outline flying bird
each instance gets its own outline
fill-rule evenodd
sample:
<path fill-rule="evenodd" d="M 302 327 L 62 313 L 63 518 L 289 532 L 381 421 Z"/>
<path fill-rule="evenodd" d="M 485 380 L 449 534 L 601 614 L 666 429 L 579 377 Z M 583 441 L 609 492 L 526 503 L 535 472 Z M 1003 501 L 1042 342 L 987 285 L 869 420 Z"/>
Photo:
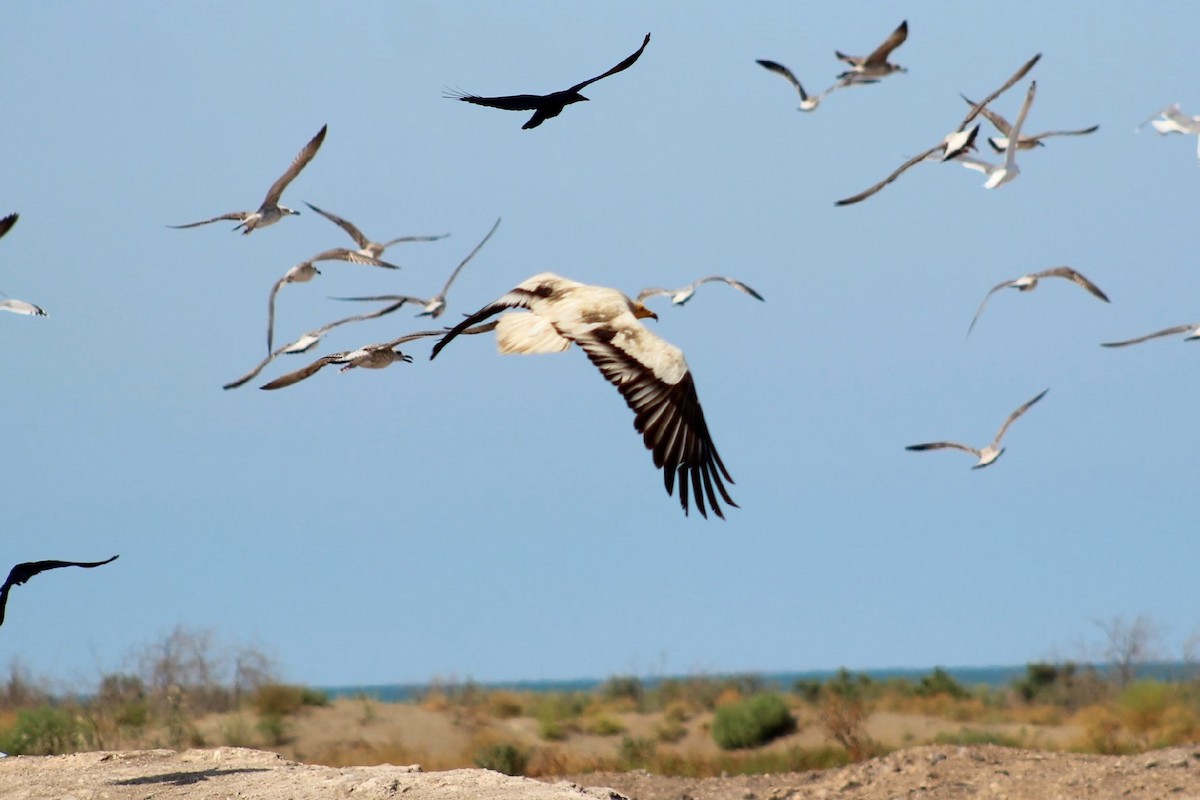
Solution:
<path fill-rule="evenodd" d="M 447 92 L 445 96 L 450 99 L 457 99 L 474 104 L 515 111 L 534 111 L 533 115 L 522 125 L 522 129 L 531 129 L 537 127 L 546 120 L 559 115 L 567 105 L 590 99 L 580 94 L 581 90 L 590 84 L 629 68 L 638 60 L 650 40 L 650 34 L 647 33 L 641 46 L 632 54 L 615 66 L 602 74 L 576 84 L 568 89 L 545 95 L 526 94 L 496 97 L 485 97 L 459 92 Z"/>
<path fill-rule="evenodd" d="M 944 136 L 941 142 L 908 160 L 883 180 L 855 195 L 836 201 L 835 205 L 842 206 L 857 203 L 868 198 L 885 187 L 914 165 L 937 155 L 939 160 L 944 161 L 959 158 L 969 149 L 974 148 L 979 125 L 970 125 L 988 105 L 1026 75 L 1041 58 L 1040 52 L 1026 62 L 1003 84 L 971 109 L 957 128 Z"/>
<path fill-rule="evenodd" d="M 1004 162 L 995 164 L 961 154 L 957 158 L 966 168 L 978 170 L 986 175 L 984 188 L 993 189 L 1015 180 L 1020 173 L 1015 157 L 1018 150 L 1022 149 L 1020 131 L 1036 92 L 1036 81 L 1031 81 L 1027 94 L 1007 139 L 1007 145 L 1004 151 Z"/>
<path fill-rule="evenodd" d="M 278 204 L 282 193 L 316 154 L 324 140 L 328 126 L 324 124 L 320 130 L 299 153 L 283 175 L 271 186 L 257 211 L 244 211 L 232 212 L 213 218 L 183 225 L 169 225 L 170 228 L 183 229 L 204 225 L 223 220 L 237 220 L 238 224 L 232 230 L 242 229 L 243 235 L 248 235 L 252 230 L 274 224 L 286 215 L 297 215 L 301 212 Z"/>
<path fill-rule="evenodd" d="M 757 63 L 766 69 L 782 76 L 791 83 L 798 93 L 800 98 L 799 110 L 807 112 L 814 111 L 824 97 L 836 90 L 855 85 L 864 85 L 878 82 L 878 79 L 841 79 L 819 94 L 815 95 L 809 95 L 795 76 L 786 66 L 771 60 L 757 59 Z"/>
<path fill-rule="evenodd" d="M 1002 282 L 993 287 L 985 296 L 970 324 L 967 335 L 971 332 L 989 299 L 994 293 L 1002 289 L 1011 287 L 1023 292 L 1031 291 L 1036 288 L 1040 279 L 1048 277 L 1058 277 L 1067 279 L 1078 285 L 1099 299 L 1107 303 L 1109 299 L 1102 290 L 1079 272 L 1068 266 L 1060 266 L 1021 276 L 1016 279 Z"/>
<path fill-rule="evenodd" d="M 226 384 L 222 388 L 227 390 L 239 387 L 256 377 L 275 358 L 284 354 L 294 354 L 306 352 L 316 345 L 328 331 L 345 324 L 380 317 L 399 309 L 407 302 L 402 300 L 369 312 L 340 319 L 305 333 L 296 340 L 273 351 L 248 373 L 237 379 Z"/>
<path fill-rule="evenodd" d="M 616 387 L 635 414 L 634 425 L 653 454 L 654 465 L 663 470 L 666 492 L 674 494 L 675 479 L 679 478 L 679 498 L 686 516 L 689 510 L 689 490 L 701 515 L 707 517 L 705 498 L 717 517 L 724 517 L 718 498 L 736 508 L 721 479 L 733 482 L 712 441 L 684 353 L 645 328 L 639 320 L 658 315 L 615 289 L 578 283 L 551 273 L 541 273 L 532 277 L 456 325 L 433 348 L 431 360 L 459 333 L 507 309 L 525 309 L 531 313 L 505 315 L 498 326 L 497 343 L 502 353 L 563 351 L 573 342 L 580 346 L 606 379 Z M 506 320 L 533 320 L 512 324 Z"/>
<path fill-rule="evenodd" d="M 398 362 L 412 363 L 412 358 L 396 348 L 400 345 L 423 338 L 446 335 L 446 329 L 431 331 L 424 331 L 405 335 L 387 342 L 368 345 L 353 350 L 330 354 L 314 361 L 302 368 L 282 376 L 260 387 L 264 390 L 275 390 L 295 384 L 312 376 L 329 364 L 342 364 L 341 372 L 356 368 L 381 369 Z M 496 328 L 495 322 L 462 332 L 468 334 L 485 333 Z"/>
<path fill-rule="evenodd" d="M 885 41 L 866 57 L 851 56 L 835 50 L 835 57 L 850 65 L 850 69 L 838 75 L 839 79 L 854 78 L 880 78 L 896 72 L 907 72 L 907 68 L 888 62 L 888 56 L 906 40 L 908 32 L 906 19 L 893 31 Z"/>
<path fill-rule="evenodd" d="M 713 275 L 703 278 L 678 289 L 667 289 L 659 287 L 646 288 L 639 293 L 636 299 L 639 303 L 654 296 L 670 296 L 673 305 L 681 306 L 687 303 L 694 295 L 698 287 L 705 283 L 719 281 L 760 301 L 765 300 L 760 294 L 746 284 L 731 278 Z"/>
<path fill-rule="evenodd" d="M 273 332 L 275 312 L 275 303 L 277 294 L 282 286 L 289 283 L 302 283 L 311 281 L 320 272 L 311 261 L 304 261 L 292 267 L 273 284 L 269 296 L 267 343 L 268 354 L 272 353 L 273 343 Z"/>
<path fill-rule="evenodd" d="M 1012 127 L 1004 117 L 989 108 L 983 108 L 981 112 L 1002 135 L 998 137 L 988 137 L 987 142 L 996 153 L 1003 153 L 1006 149 Z M 1027 135 L 1021 136 L 1018 142 L 1019 149 L 1025 150 L 1044 145 L 1044 139 L 1053 136 L 1076 136 L 1090 134 L 1098 130 L 1099 124 L 1083 129 L 1055 131 L 1048 131 L 1033 135 Z M 963 100 L 973 107 L 977 104 L 960 94 Z"/>
<path fill-rule="evenodd" d="M 23 315 L 36 316 L 47 316 L 46 312 L 38 306 L 22 300 L 7 298 L 0 301 L 0 310 Z M 0 237 L 4 236 L 15 224 L 19 215 L 15 212 L 0 219 Z"/>
<path fill-rule="evenodd" d="M 309 208 L 337 225 L 347 232 L 359 247 L 358 251 L 348 251 L 366 260 L 358 262 L 379 266 L 378 262 L 387 248 L 398 243 L 435 241 L 444 238 L 450 234 L 418 236 L 407 236 L 395 238 L 385 242 L 376 242 L 369 239 L 352 223 L 341 217 L 321 209 L 312 204 L 305 201 Z M 356 261 L 354 257 L 348 257 L 344 260 Z"/>
<path fill-rule="evenodd" d="M 1186 135 L 1198 135 L 1197 144 L 1197 157 L 1200 158 L 1200 116 L 1189 116 L 1182 113 L 1180 105 L 1176 103 L 1166 107 L 1149 118 L 1139 125 L 1135 130 L 1139 130 L 1147 124 L 1151 124 L 1159 135 L 1178 133 Z"/>
<path fill-rule="evenodd" d="M 1017 409 L 1009 416 L 1000 428 L 992 442 L 981 449 L 977 449 L 966 445 L 947 441 L 918 444 L 908 446 L 905 450 L 918 451 L 945 449 L 957 449 L 971 454 L 980 459 L 971 469 L 978 469 L 988 466 L 998 459 L 1004 452 L 1004 448 L 1000 447 L 1000 443 L 1009 426 L 1045 395 L 1048 389 L 1046 389 Z"/>
<path fill-rule="evenodd" d="M 342 297 L 333 299 L 348 301 L 392 301 L 409 302 L 423 306 L 423 310 L 416 316 L 428 316 L 434 319 L 438 318 L 444 311 L 446 307 L 446 297 L 450 287 L 466 264 L 475 256 L 491 237 L 502 220 L 499 217 L 487 234 L 466 257 L 458 265 L 451 274 L 440 292 L 430 299 L 423 299 L 405 295 L 385 295 L 365 297 Z"/>
<path fill-rule="evenodd" d="M 1186 332 L 1190 334 L 1183 339 L 1189 342 L 1200 338 L 1200 322 L 1175 326 L 1136 338 L 1115 342 L 1101 343 L 1105 347 L 1120 347 L 1143 342 L 1152 339 Z"/>
<path fill-rule="evenodd" d="M 9 591 L 13 586 L 22 585 L 31 578 L 45 571 L 65 567 L 72 567 L 92 568 L 104 565 L 116 560 L 119 556 L 115 555 L 110 558 L 102 561 L 92 562 L 79 562 L 52 560 L 20 563 L 13 567 L 4 583 L 0 588 L 0 625 L 4 620 Z"/>

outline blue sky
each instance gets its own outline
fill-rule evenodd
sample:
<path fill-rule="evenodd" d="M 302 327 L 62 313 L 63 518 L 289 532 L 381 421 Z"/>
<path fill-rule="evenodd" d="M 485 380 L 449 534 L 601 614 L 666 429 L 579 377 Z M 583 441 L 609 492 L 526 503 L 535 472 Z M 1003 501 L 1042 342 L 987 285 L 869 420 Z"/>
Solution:
<path fill-rule="evenodd" d="M 419 681 L 440 675 L 496 680 L 644 673 L 1013 663 L 1077 653 L 1102 620 L 1146 613 L 1162 624 L 1167 657 L 1196 631 L 1197 506 L 1193 475 L 1200 348 L 1177 337 L 1115 351 L 1097 345 L 1200 319 L 1195 233 L 1196 142 L 1133 127 L 1171 101 L 1200 114 L 1192 52 L 1200 11 L 1186 3 L 1089 9 L 1016 1 L 1005 15 L 958 3 L 478 3 L 27 4 L 7 15 L 0 42 L 6 69 L 0 211 L 22 216 L 0 245 L 0 290 L 45 307 L 46 320 L 2 315 L 5 561 L 122 558 L 103 570 L 48 573 L 13 591 L 0 637 L 0 657 L 69 681 L 92 681 L 179 623 L 266 648 L 294 681 L 322 684 Z M 276 310 L 280 343 L 345 313 L 330 295 L 433 292 L 500 215 L 504 223 L 454 287 L 445 321 L 475 310 L 541 270 L 626 291 L 728 273 L 758 289 L 767 302 L 708 286 L 684 309 L 660 305 L 655 331 L 686 351 L 715 443 L 736 482 L 727 521 L 683 516 L 632 427 L 632 414 L 581 353 L 501 358 L 489 337 L 460 338 L 431 364 L 426 344 L 412 346 L 415 363 L 379 372 L 324 373 L 279 393 L 254 387 L 309 358 L 289 355 L 239 391 L 220 390 L 261 358 L 269 286 L 294 263 L 350 240 L 312 212 L 242 238 L 223 224 L 179 232 L 165 227 L 255 205 L 298 150 L 325 123 L 325 146 L 283 196 L 347 216 L 375 238 L 451 232 L 449 239 L 389 250 L 401 272 L 330 262 L 312 283 L 283 287 Z M 834 207 L 952 129 L 965 112 L 958 93 L 982 97 L 1037 51 L 1043 53 L 1028 131 L 1101 124 L 1099 132 L 1022 154 L 1020 178 L 994 192 L 958 165 L 920 165 L 860 206 Z M 840 71 L 832 50 L 867 53 L 905 18 L 911 36 L 893 56 L 909 73 L 831 96 L 815 114 L 799 114 L 791 87 L 753 62 L 774 58 L 818 90 Z M 654 37 L 634 68 L 589 87 L 591 100 L 528 132 L 522 115 L 442 99 L 443 86 L 490 95 L 559 90 L 608 68 L 636 49 L 646 31 Z M 945 438 L 983 445 L 1011 410 L 1048 386 L 1046 398 L 1009 431 L 1004 458 L 981 472 L 964 453 L 906 453 L 906 444 Z M 1061 263 L 1077 267 L 1113 298 L 1106 306 L 1062 280 L 994 296 L 969 341 L 964 332 L 983 294 L 997 282 Z M 410 310 L 328 335 L 321 353 L 380 341 L 426 327 Z M 995 105 L 1013 119 L 1025 82 Z"/>

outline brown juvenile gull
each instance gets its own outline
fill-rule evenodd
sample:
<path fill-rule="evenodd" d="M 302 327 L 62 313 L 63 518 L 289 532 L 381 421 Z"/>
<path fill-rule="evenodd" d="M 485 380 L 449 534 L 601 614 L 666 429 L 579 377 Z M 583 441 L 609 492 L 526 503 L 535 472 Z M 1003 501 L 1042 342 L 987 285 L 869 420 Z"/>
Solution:
<path fill-rule="evenodd" d="M 13 567 L 4 583 L 0 588 L 0 624 L 4 622 L 6 606 L 10 589 L 16 585 L 22 585 L 31 578 L 45 571 L 65 567 L 72 567 L 93 568 L 107 564 L 117 559 L 119 555 L 115 555 L 110 558 L 102 561 L 92 562 L 81 562 L 50 560 L 20 563 Z"/>
<path fill-rule="evenodd" d="M 590 99 L 580 94 L 581 90 L 590 84 L 629 68 L 638 60 L 650 40 L 650 33 L 647 33 L 641 46 L 632 54 L 615 66 L 602 74 L 576 84 L 568 89 L 545 95 L 528 94 L 494 97 L 485 97 L 459 92 L 447 92 L 445 96 L 450 99 L 457 99 L 475 104 L 508 110 L 533 110 L 533 115 L 522 125 L 522 129 L 533 129 L 546 120 L 560 114 L 566 105 Z"/>
<path fill-rule="evenodd" d="M 765 300 L 760 294 L 746 284 L 732 278 L 714 275 L 700 279 L 686 286 L 676 289 L 667 289 L 659 287 L 646 288 L 639 292 L 636 300 L 640 302 L 652 297 L 665 295 L 670 297 L 673 305 L 681 306 L 687 303 L 694 295 L 698 287 L 705 283 L 719 281 L 760 301 Z"/>
<path fill-rule="evenodd" d="M 684 353 L 645 328 L 639 320 L 657 315 L 635 300 L 612 288 L 582 284 L 548 272 L 533 276 L 452 328 L 433 348 L 432 359 L 460 332 L 508 309 L 527 309 L 530 314 L 511 314 L 501 318 L 496 341 L 502 353 L 551 352 L 565 350 L 572 342 L 580 346 L 606 379 L 616 387 L 635 414 L 634 425 L 653 454 L 654 464 L 663 470 L 666 491 L 673 495 L 675 480 L 679 479 L 679 498 L 686 515 L 689 510 L 689 490 L 701 515 L 707 516 L 705 498 L 717 516 L 724 518 L 717 496 L 736 508 L 721 479 L 733 482 L 712 441 Z M 528 327 L 506 320 L 533 320 Z"/>
<path fill-rule="evenodd" d="M 884 179 L 858 194 L 836 201 L 835 205 L 842 206 L 857 203 L 870 197 L 895 180 L 908 169 L 918 163 L 937 156 L 937 160 L 944 161 L 958 158 L 974 147 L 974 142 L 978 132 L 979 124 L 970 125 L 987 105 L 997 98 L 1028 73 L 1041 57 L 1040 52 L 1024 64 L 1003 84 L 971 109 L 957 128 L 944 136 L 941 142 L 909 159 Z"/>
<path fill-rule="evenodd" d="M 880 78 L 896 72 L 907 72 L 906 68 L 889 62 L 888 58 L 892 51 L 899 47 L 906 40 L 908 32 L 906 19 L 893 31 L 885 41 L 866 57 L 848 55 L 835 50 L 836 58 L 849 64 L 851 68 L 837 76 L 841 79 L 852 78 Z"/>
<path fill-rule="evenodd" d="M 242 228 L 243 235 L 248 235 L 252 230 L 274 224 L 286 215 L 299 215 L 299 211 L 278 204 L 282 193 L 316 154 L 325 138 L 327 126 L 323 125 L 320 130 L 299 153 L 285 172 L 270 188 L 257 211 L 244 211 L 232 212 L 206 220 L 182 225 L 168 225 L 167 227 L 178 229 L 191 228 L 223 220 L 237 220 L 239 224 L 232 230 Z"/>
<path fill-rule="evenodd" d="M 1036 288 L 1040 279 L 1048 277 L 1060 277 L 1071 281 L 1106 303 L 1110 301 L 1103 291 L 1079 272 L 1068 266 L 1060 266 L 1021 276 L 1016 279 L 1002 282 L 994 286 L 985 296 L 971 322 L 967 335 L 971 332 L 989 299 L 994 293 L 1002 289 L 1011 287 L 1023 292 L 1031 291 Z"/>
<path fill-rule="evenodd" d="M 1047 393 L 1046 389 L 1017 409 L 1008 417 L 999 430 L 991 443 L 979 449 L 954 442 L 944 441 L 918 444 L 907 446 L 905 450 L 918 451 L 945 449 L 958 449 L 976 456 L 979 460 L 971 469 L 978 469 L 988 466 L 998 459 L 1004 452 L 1004 448 L 1000 447 L 1000 442 L 1010 425 Z"/>
<path fill-rule="evenodd" d="M 40 307 L 25 301 L 7 297 L 0 301 L 0 310 L 23 315 L 36 316 L 47 316 L 46 312 Z M 15 212 L 0 219 L 0 237 L 4 236 L 15 224 L 19 215 Z"/>
<path fill-rule="evenodd" d="M 240 387 L 255 377 L 275 358 L 284 354 L 296 354 L 306 352 L 316 345 L 327 331 L 345 324 L 380 317 L 399 309 L 406 303 L 402 300 L 369 312 L 340 319 L 303 334 L 298 339 L 271 352 L 253 369 L 241 377 L 224 385 L 223 389 L 227 390 Z"/>
<path fill-rule="evenodd" d="M 335 353 L 322 357 L 302 368 L 282 376 L 260 387 L 264 390 L 274 390 L 295 384 L 313 375 L 329 364 L 343 364 L 341 372 L 356 368 L 383 369 L 397 362 L 411 363 L 413 359 L 396 348 L 400 345 L 423 338 L 445 335 L 448 331 L 444 330 L 424 331 L 405 335 L 386 342 L 367 345 L 354 350 Z M 462 331 L 465 335 L 490 332 L 496 328 L 495 322 Z"/>
<path fill-rule="evenodd" d="M 305 201 L 306 205 L 347 232 L 359 247 L 358 251 L 350 251 L 345 260 L 379 266 L 378 261 L 388 247 L 398 243 L 435 241 L 444 238 L 450 234 L 399 237 L 383 242 L 376 242 L 369 239 L 354 224 L 343 218 Z M 353 257 L 358 255 L 362 260 Z"/>
<path fill-rule="evenodd" d="M 1200 338 L 1200 323 L 1191 323 L 1171 327 L 1132 339 L 1114 342 L 1101 343 L 1105 347 L 1120 347 L 1143 342 L 1152 339 L 1186 332 L 1190 332 L 1183 340 L 1192 341 Z"/>
<path fill-rule="evenodd" d="M 491 237 L 502 220 L 498 218 L 487 234 L 466 257 L 458 265 L 452 272 L 440 292 L 430 299 L 424 299 L 403 295 L 384 295 L 364 297 L 341 297 L 332 299 L 347 301 L 394 301 L 409 302 L 423 306 L 423 310 L 416 316 L 428 316 L 434 319 L 438 318 L 444 311 L 446 307 L 446 296 L 451 286 L 467 263 L 473 258 Z"/>
<path fill-rule="evenodd" d="M 780 75 L 790 82 L 799 94 L 800 100 L 798 110 L 806 112 L 814 111 L 824 97 L 836 90 L 855 85 L 877 83 L 878 79 L 840 79 L 818 95 L 809 95 L 804 89 L 801 83 L 787 67 L 777 62 L 763 59 L 756 59 L 757 63 L 766 69 Z"/>

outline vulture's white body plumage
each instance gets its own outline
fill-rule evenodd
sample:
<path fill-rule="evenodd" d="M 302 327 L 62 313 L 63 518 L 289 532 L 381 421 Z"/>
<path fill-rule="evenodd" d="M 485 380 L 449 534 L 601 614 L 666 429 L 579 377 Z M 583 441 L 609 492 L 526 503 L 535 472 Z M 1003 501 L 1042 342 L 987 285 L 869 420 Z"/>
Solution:
<path fill-rule="evenodd" d="M 689 509 L 689 493 L 701 514 L 707 517 L 707 506 L 723 518 L 719 499 L 736 508 L 722 481 L 732 481 L 711 440 L 689 369 L 682 352 L 641 325 L 640 318 L 656 316 L 643 305 L 614 289 L 578 283 L 551 273 L 540 273 L 453 327 L 434 347 L 431 359 L 457 334 L 504 310 L 522 308 L 531 313 L 502 316 L 497 326 L 497 342 L 502 353 L 535 353 L 562 352 L 573 342 L 581 347 L 609 382 L 615 385 L 635 414 L 635 426 L 653 454 L 655 465 L 664 470 L 664 483 L 668 493 L 674 493 L 675 479 L 679 479 L 679 498 L 686 514 Z"/>

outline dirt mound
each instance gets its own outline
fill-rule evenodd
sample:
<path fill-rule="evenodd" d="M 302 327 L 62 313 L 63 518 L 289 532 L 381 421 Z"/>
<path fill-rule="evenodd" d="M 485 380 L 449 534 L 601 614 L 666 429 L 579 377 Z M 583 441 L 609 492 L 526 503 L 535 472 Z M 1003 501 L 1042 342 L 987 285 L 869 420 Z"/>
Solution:
<path fill-rule="evenodd" d="M 920 798 L 924 800 L 964 800 L 978 798 L 1017 800 L 1116 800 L 1162 800 L 1166 798 L 1200 800 L 1200 747 L 1172 748 L 1131 756 L 1105 756 L 1032 751 L 988 746 L 926 746 L 899 751 L 863 763 L 832 770 L 784 774 L 699 779 L 659 777 L 641 773 L 597 773 L 577 778 L 589 785 L 604 785 L 637 800 L 807 800 L 811 798 L 836 798 L 840 800 L 889 800 L 893 798 Z"/>
<path fill-rule="evenodd" d="M 272 753 L 241 748 L 222 748 L 184 751 L 158 750 L 83 753 L 59 756 L 29 756 L 0 758 L 0 798 L 7 800 L 74 800 L 79 799 L 130 800 L 186 798 L 192 800 L 327 800 L 352 797 L 356 800 L 382 800 L 402 796 L 407 800 L 450 800 L 457 798 L 492 798 L 530 800 L 613 800 L 613 791 L 588 789 L 566 782 L 549 783 L 477 769 L 424 773 L 419 766 L 389 766 L 337 768 L 299 764 Z"/>
<path fill-rule="evenodd" d="M 955 747 L 932 746 L 900 751 L 867 762 L 835 770 L 791 774 L 698 779 L 660 777 L 638 772 L 592 774 L 555 782 L 509 777 L 482 769 L 424 773 L 418 766 L 324 767 L 291 762 L 276 754 L 240 748 L 99 752 L 47 757 L 13 757 L 0 759 L 0 797 L 10 800 L 69 800 L 73 798 L 227 800 L 327 800 L 331 798 L 437 800 L 486 798 L 501 800 L 617 800 L 622 794 L 634 800 L 802 800 L 809 797 L 866 800 L 919 797 L 934 800 L 993 798 L 1044 800 L 1051 798 L 1200 799 L 1200 747 L 1174 748 L 1132 756 L 1102 756 L 1026 751 L 989 746 Z"/>

